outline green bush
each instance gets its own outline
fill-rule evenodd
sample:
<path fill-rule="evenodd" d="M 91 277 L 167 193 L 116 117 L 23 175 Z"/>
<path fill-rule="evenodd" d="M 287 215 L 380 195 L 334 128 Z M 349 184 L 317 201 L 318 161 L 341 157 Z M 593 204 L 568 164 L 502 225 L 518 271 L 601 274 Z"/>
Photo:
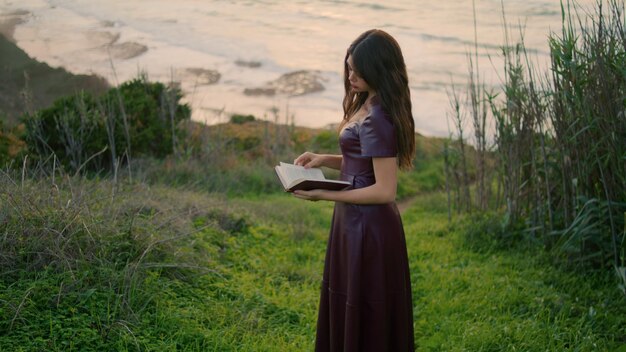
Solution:
<path fill-rule="evenodd" d="M 262 141 L 260 137 L 256 136 L 250 136 L 241 138 L 236 137 L 228 141 L 227 141 L 226 145 L 233 148 L 233 150 L 240 151 L 249 151 L 258 149 L 262 145 Z"/>
<path fill-rule="evenodd" d="M 339 141 L 338 139 L 339 137 L 338 133 L 334 130 L 324 130 L 319 133 L 314 137 L 311 148 L 317 152 L 324 153 L 330 152 L 335 153 L 338 151 Z"/>
<path fill-rule="evenodd" d="M 170 87 L 158 82 L 149 82 L 142 76 L 110 90 L 99 99 L 83 92 L 57 100 L 51 107 L 23 117 L 26 128 L 25 138 L 31 155 L 39 159 L 45 159 L 53 153 L 60 162 L 69 171 L 78 171 L 84 164 L 86 169 L 95 171 L 112 168 L 118 159 L 142 156 L 164 157 L 173 151 L 180 132 L 177 126 L 180 121 L 190 117 L 189 106 L 178 104 L 182 96 L 180 90 Z"/>
<path fill-rule="evenodd" d="M 239 124 L 243 124 L 247 122 L 250 122 L 255 121 L 255 117 L 252 115 L 245 115 L 235 114 L 231 116 L 230 121 L 232 123 Z"/>

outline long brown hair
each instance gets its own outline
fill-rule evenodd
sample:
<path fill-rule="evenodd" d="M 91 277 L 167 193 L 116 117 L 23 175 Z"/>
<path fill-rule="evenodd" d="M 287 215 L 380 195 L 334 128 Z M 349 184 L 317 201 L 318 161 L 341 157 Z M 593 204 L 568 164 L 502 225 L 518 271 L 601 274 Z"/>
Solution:
<path fill-rule="evenodd" d="M 391 116 L 397 136 L 398 154 L 398 163 L 401 168 L 406 169 L 412 167 L 412 162 L 415 152 L 415 129 L 406 68 L 401 50 L 396 40 L 390 35 L 382 30 L 372 29 L 361 34 L 348 48 L 344 62 L 344 81 L 345 95 L 343 101 L 344 115 L 342 125 L 348 122 L 351 116 L 355 114 L 367 100 L 368 92 L 356 92 L 351 89 L 347 59 L 352 55 L 353 68 L 368 85 L 374 90 L 380 99 L 383 110 Z"/>

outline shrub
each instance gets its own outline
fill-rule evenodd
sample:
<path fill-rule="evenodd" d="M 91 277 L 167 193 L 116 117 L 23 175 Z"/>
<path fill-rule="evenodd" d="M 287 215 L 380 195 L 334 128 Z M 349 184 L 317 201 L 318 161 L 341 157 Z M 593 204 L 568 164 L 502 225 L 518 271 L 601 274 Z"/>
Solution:
<path fill-rule="evenodd" d="M 118 136 L 124 132 L 124 118 L 126 118 L 129 130 L 131 150 L 134 155 L 162 157 L 171 153 L 175 145 L 178 131 L 177 126 L 179 122 L 190 117 L 190 108 L 186 105 L 179 104 L 182 95 L 179 89 L 167 86 L 159 82 L 151 83 L 146 81 L 145 76 L 125 83 L 118 88 L 111 89 L 102 99 L 110 108 L 108 113 L 116 117 L 116 135 Z"/>
<path fill-rule="evenodd" d="M 61 98 L 54 102 L 52 107 L 39 111 L 31 116 L 25 116 L 23 120 L 26 127 L 25 139 L 31 155 L 37 158 L 45 158 L 52 153 L 70 169 L 76 169 L 91 155 L 98 152 L 97 147 L 102 145 L 101 150 L 107 143 L 107 137 L 104 133 L 104 119 L 98 118 L 97 106 L 93 96 L 87 93 L 81 92 L 74 96 Z"/>
<path fill-rule="evenodd" d="M 334 130 L 324 130 L 317 134 L 314 138 L 312 144 L 312 149 L 320 153 L 325 152 L 337 152 L 339 144 L 338 137 L 339 139 L 338 133 Z"/>
<path fill-rule="evenodd" d="M 180 133 L 178 127 L 179 121 L 190 118 L 189 106 L 178 104 L 182 96 L 177 88 L 170 87 L 158 82 L 150 82 L 143 76 L 110 90 L 100 98 L 95 98 L 91 95 L 83 92 L 57 100 L 51 107 L 23 117 L 26 128 L 25 136 L 29 151 L 35 158 L 44 159 L 53 153 L 64 167 L 69 171 L 79 171 L 83 165 L 90 170 L 111 169 L 123 157 L 150 156 L 163 157 L 173 151 Z"/>
<path fill-rule="evenodd" d="M 243 124 L 247 122 L 250 122 L 255 121 L 255 117 L 252 115 L 245 115 L 235 114 L 231 116 L 230 121 L 232 123 L 239 124 Z"/>

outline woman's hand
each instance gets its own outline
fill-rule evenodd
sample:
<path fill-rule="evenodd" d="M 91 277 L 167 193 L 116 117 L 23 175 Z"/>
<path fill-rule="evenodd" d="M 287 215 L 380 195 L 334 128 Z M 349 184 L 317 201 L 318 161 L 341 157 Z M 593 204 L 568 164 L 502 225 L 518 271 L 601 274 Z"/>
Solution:
<path fill-rule="evenodd" d="M 325 190 L 317 189 L 308 191 L 301 190 L 297 190 L 293 192 L 294 196 L 301 199 L 313 201 L 323 200 L 327 199 L 324 196 Z"/>
<path fill-rule="evenodd" d="M 295 165 L 300 165 L 308 169 L 308 168 L 319 167 L 324 166 L 324 157 L 325 156 L 309 152 L 305 152 L 295 159 L 294 162 Z"/>

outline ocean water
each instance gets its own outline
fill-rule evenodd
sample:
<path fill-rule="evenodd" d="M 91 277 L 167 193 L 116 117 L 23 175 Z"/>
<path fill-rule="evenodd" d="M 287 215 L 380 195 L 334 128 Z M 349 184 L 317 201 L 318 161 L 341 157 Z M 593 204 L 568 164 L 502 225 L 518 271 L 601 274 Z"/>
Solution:
<path fill-rule="evenodd" d="M 427 135 L 443 136 L 448 134 L 446 115 L 451 111 L 448 96 L 452 82 L 462 89 L 468 78 L 468 52 L 474 48 L 475 28 L 478 41 L 478 66 L 485 84 L 499 86 L 502 62 L 499 55 L 504 39 L 502 6 L 514 42 L 523 30 L 525 44 L 540 67 L 548 67 L 548 33 L 561 30 L 560 0 L 475 0 L 476 23 L 474 27 L 472 0 L 393 0 L 385 1 L 357 0 L 336 1 L 240 0 L 106 0 L 0 0 L 0 20 L 18 16 L 22 22 L 15 28 L 14 39 L 28 54 L 53 66 L 61 66 L 75 73 L 97 73 L 115 85 L 145 72 L 151 80 L 179 82 L 188 103 L 192 106 L 194 119 L 210 123 L 226 121 L 231 113 L 252 114 L 260 118 L 283 121 L 291 116 L 299 126 L 322 127 L 342 119 L 341 101 L 343 96 L 342 71 L 346 47 L 362 32 L 371 28 L 380 28 L 392 34 L 402 46 L 408 71 L 417 130 Z M 302 91 L 270 85 L 282 76 L 297 71 L 305 71 L 300 78 L 316 82 L 315 92 L 299 95 Z M 245 95 L 247 89 L 274 87 L 275 95 Z M 590 6 L 596 0 L 581 0 L 582 6 Z"/>

